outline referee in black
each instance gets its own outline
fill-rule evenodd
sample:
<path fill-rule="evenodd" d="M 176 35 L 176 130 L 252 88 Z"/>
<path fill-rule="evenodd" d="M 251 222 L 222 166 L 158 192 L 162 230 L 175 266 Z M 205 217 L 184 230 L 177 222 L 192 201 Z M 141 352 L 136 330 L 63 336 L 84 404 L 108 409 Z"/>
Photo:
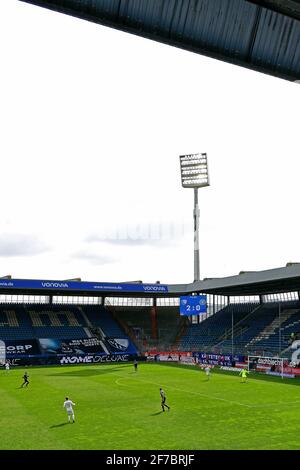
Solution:
<path fill-rule="evenodd" d="M 161 401 L 162 399 L 161 404 L 163 412 L 165 411 L 165 407 L 169 409 L 167 410 L 170 411 L 170 407 L 166 404 L 166 397 L 165 393 L 161 387 L 160 390 Z"/>
<path fill-rule="evenodd" d="M 28 374 L 26 370 L 23 376 L 23 379 L 24 381 L 22 385 L 21 386 L 22 389 L 25 384 L 26 388 L 29 384 L 28 377 Z"/>

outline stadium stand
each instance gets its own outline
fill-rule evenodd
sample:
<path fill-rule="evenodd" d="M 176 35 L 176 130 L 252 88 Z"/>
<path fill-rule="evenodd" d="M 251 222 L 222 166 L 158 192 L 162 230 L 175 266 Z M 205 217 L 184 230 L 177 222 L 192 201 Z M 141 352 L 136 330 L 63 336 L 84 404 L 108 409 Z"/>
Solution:
<path fill-rule="evenodd" d="M 180 320 L 183 318 L 179 316 L 178 308 L 174 307 L 164 307 L 162 308 L 158 308 L 157 311 L 158 336 L 159 340 L 164 341 L 168 344 L 171 344 L 175 342 L 176 336 L 177 331 L 180 325 Z"/>
<path fill-rule="evenodd" d="M 153 327 L 151 319 L 151 308 L 147 307 L 115 307 L 113 308 L 117 321 L 122 324 L 125 330 L 141 351 L 146 350 L 150 348 L 159 350 L 172 349 L 183 321 L 185 324 L 186 318 L 182 319 L 179 314 L 178 307 L 157 307 L 157 312 L 156 333 L 153 332 Z"/>
<path fill-rule="evenodd" d="M 81 307 L 65 305 L 60 305 L 12 304 L 7 305 L 3 304 L 0 307 L 0 339 L 5 340 L 15 340 L 39 338 L 76 339 L 91 337 L 95 335 L 100 329 L 101 337 L 127 338 L 126 334 L 120 327 L 106 308 L 99 306 L 89 306 Z"/>
<path fill-rule="evenodd" d="M 85 329 L 86 325 L 83 318 L 76 307 L 62 306 L 55 305 L 50 308 L 47 306 L 43 307 L 34 305 L 24 306 L 25 315 L 30 318 L 34 335 L 33 338 L 49 338 L 53 337 L 59 339 L 75 339 L 84 338 L 89 336 Z"/>
<path fill-rule="evenodd" d="M 18 340 L 23 339 L 34 338 L 34 332 L 30 318 L 25 312 L 23 307 L 19 305 L 9 304 L 11 305 L 2 305 L 0 308 L 0 338 L 3 340 Z"/>
<path fill-rule="evenodd" d="M 222 309 L 199 324 L 191 324 L 186 333 L 181 339 L 177 348 L 186 351 L 204 351 L 213 352 L 212 348 L 225 341 L 227 337 L 231 334 L 232 314 L 233 314 L 234 325 L 235 329 L 240 324 L 241 320 L 247 317 L 258 305 L 251 303 L 249 304 L 233 304 Z"/>
<path fill-rule="evenodd" d="M 290 357 L 292 353 L 291 344 L 291 334 L 300 331 L 300 301 L 281 302 L 280 317 L 278 302 L 261 304 L 255 303 L 230 304 L 199 324 L 191 324 L 187 317 L 180 317 L 178 307 L 157 307 L 155 330 L 150 307 L 106 307 L 98 305 L 75 306 L 71 305 L 17 304 L 1 304 L 0 309 L 0 340 L 20 340 L 38 338 L 77 339 L 95 336 L 101 339 L 110 338 L 128 339 L 133 348 L 141 352 L 149 350 L 159 350 L 197 351 L 226 354 L 227 353 L 277 355 L 280 350 L 284 357 Z"/>
<path fill-rule="evenodd" d="M 190 325 L 186 335 L 182 336 L 178 349 L 189 351 L 198 350 L 225 354 L 233 352 L 243 354 L 254 354 L 275 355 L 279 353 L 279 347 L 283 354 L 290 348 L 290 334 L 300 328 L 300 306 L 299 302 L 287 302 L 281 304 L 280 318 L 278 303 L 260 304 L 232 304 L 221 310 L 198 325 Z M 279 328 L 281 328 L 281 338 L 279 346 Z M 232 334 L 232 315 L 234 320 L 233 335 Z"/>
<path fill-rule="evenodd" d="M 84 308 L 80 307 L 79 308 L 83 313 L 83 310 L 90 323 L 94 327 L 102 328 L 101 329 L 106 336 L 111 337 L 122 337 L 126 336 L 118 324 L 113 318 L 111 314 L 108 309 L 101 306 L 84 306 Z"/>

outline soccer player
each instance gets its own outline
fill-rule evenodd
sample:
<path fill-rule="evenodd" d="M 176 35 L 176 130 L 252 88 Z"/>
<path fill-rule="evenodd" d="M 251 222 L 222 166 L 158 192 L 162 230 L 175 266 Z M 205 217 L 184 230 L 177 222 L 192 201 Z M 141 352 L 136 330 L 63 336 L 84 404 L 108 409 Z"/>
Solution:
<path fill-rule="evenodd" d="M 207 378 L 208 381 L 210 378 L 210 374 L 211 370 L 208 364 L 205 368 L 205 371 Z"/>
<path fill-rule="evenodd" d="M 22 385 L 21 386 L 22 389 L 25 384 L 26 388 L 29 384 L 28 377 L 29 377 L 27 372 L 26 370 L 23 376 L 23 379 L 24 381 Z"/>
<path fill-rule="evenodd" d="M 9 362 L 7 362 L 5 364 L 5 368 L 7 374 L 9 372 L 10 368 Z"/>
<path fill-rule="evenodd" d="M 242 379 L 241 383 L 245 383 L 247 378 L 247 376 L 249 373 L 250 372 L 246 369 L 242 369 L 239 374 L 240 376 L 241 374 Z"/>
<path fill-rule="evenodd" d="M 166 404 L 166 397 L 165 393 L 161 387 L 160 390 L 161 401 L 162 399 L 161 404 L 163 412 L 165 411 L 165 407 L 169 408 L 168 409 L 168 411 L 170 411 L 170 407 Z"/>
<path fill-rule="evenodd" d="M 138 363 L 136 359 L 134 361 L 134 367 L 136 373 L 138 368 Z"/>
<path fill-rule="evenodd" d="M 65 408 L 67 412 L 68 416 L 68 420 L 70 424 L 71 421 L 71 417 L 73 423 L 75 422 L 75 418 L 73 408 L 74 405 L 75 407 L 75 403 L 67 397 L 66 397 L 65 401 L 63 405 L 63 408 Z"/>

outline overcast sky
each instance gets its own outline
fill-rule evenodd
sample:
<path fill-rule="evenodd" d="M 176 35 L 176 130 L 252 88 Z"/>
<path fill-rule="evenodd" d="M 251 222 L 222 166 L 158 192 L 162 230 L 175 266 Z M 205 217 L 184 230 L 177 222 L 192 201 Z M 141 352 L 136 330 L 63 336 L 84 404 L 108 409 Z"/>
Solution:
<path fill-rule="evenodd" d="M 181 188 L 179 154 L 208 152 L 211 187 L 200 189 L 200 278 L 233 275 L 242 270 L 261 270 L 284 266 L 289 261 L 300 261 L 300 219 L 299 215 L 300 171 L 299 128 L 300 91 L 299 85 L 221 62 L 14 0 L 0 0 L 0 53 L 1 63 L 0 86 L 0 159 L 1 163 L 0 276 L 11 274 L 14 278 L 65 279 L 78 276 L 87 281 L 131 281 L 180 283 L 193 281 L 193 190 Z"/>

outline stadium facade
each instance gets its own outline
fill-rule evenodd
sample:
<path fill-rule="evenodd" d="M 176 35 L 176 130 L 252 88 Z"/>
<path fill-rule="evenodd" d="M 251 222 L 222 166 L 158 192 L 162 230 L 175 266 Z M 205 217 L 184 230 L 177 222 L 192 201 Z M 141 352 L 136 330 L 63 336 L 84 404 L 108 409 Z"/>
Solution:
<path fill-rule="evenodd" d="M 128 361 L 138 356 L 142 358 L 171 358 L 180 355 L 190 361 L 199 361 L 211 354 L 214 362 L 222 359 L 222 365 L 229 366 L 234 362 L 242 362 L 246 355 L 282 356 L 291 359 L 296 355 L 291 345 L 297 340 L 300 329 L 300 264 L 291 263 L 283 268 L 254 272 L 242 272 L 237 276 L 209 279 L 188 284 L 154 284 L 138 282 L 126 283 L 104 282 L 84 282 L 77 280 L 0 279 L 0 346 L 3 362 L 8 359 L 13 364 L 52 364 L 97 363 L 113 361 Z M 185 316 L 179 314 L 180 296 L 202 294 L 207 296 L 207 310 L 205 314 Z"/>

